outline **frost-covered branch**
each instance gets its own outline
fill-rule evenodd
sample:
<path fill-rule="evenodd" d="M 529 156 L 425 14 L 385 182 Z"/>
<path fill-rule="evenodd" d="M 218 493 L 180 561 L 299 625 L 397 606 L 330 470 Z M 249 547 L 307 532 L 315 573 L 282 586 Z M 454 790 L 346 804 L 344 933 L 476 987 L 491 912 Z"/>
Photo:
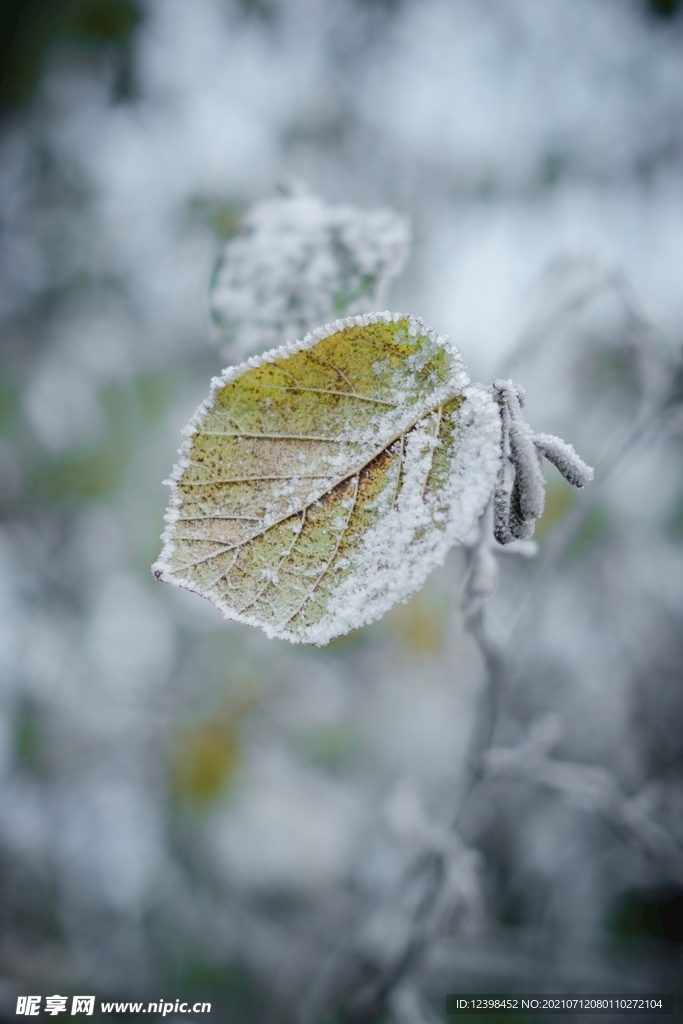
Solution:
<path fill-rule="evenodd" d="M 486 613 L 486 603 L 495 591 L 498 579 L 498 559 L 501 555 L 531 558 L 537 554 L 538 546 L 532 539 L 512 540 L 504 547 L 494 537 L 493 529 L 496 501 L 494 496 L 480 520 L 476 542 L 466 548 L 468 567 L 461 604 L 467 628 L 478 644 L 486 668 L 484 688 L 479 704 L 470 742 L 461 789 L 460 806 L 465 802 L 482 775 L 485 754 L 491 744 L 506 672 L 506 664 L 502 640 L 492 632 Z"/>
<path fill-rule="evenodd" d="M 560 736 L 559 718 L 553 714 L 538 720 L 532 727 L 526 740 L 515 748 L 494 748 L 485 755 L 487 775 L 523 779 L 554 790 L 575 806 L 600 813 L 616 831 L 640 848 L 663 873 L 677 883 L 683 885 L 683 852 L 668 833 L 646 813 L 646 791 L 629 798 L 625 796 L 614 775 L 608 770 L 598 766 L 583 765 L 551 758 L 548 754 Z"/>
<path fill-rule="evenodd" d="M 388 1009 L 397 1024 L 435 1024 L 436 1019 L 418 989 L 414 979 L 424 955 L 438 935 L 453 928 L 456 923 L 476 924 L 484 918 L 484 899 L 479 874 L 480 854 L 466 847 L 451 826 L 428 820 L 413 786 L 406 780 L 397 786 L 380 816 L 389 848 L 383 851 L 385 863 L 401 865 L 376 893 L 376 884 L 369 904 L 364 898 L 358 924 L 339 946 L 303 1001 L 300 1017 L 302 1024 L 316 1020 L 327 1006 L 344 1005 L 344 1024 L 361 1024 L 372 1020 Z"/>
<path fill-rule="evenodd" d="M 496 590 L 498 579 L 498 560 L 500 556 L 526 559 L 535 557 L 540 547 L 533 539 L 514 540 L 503 547 L 495 538 L 493 532 L 494 500 L 490 502 L 480 520 L 476 541 L 465 547 L 468 567 L 461 602 L 462 611 L 467 622 L 473 621 Z"/>

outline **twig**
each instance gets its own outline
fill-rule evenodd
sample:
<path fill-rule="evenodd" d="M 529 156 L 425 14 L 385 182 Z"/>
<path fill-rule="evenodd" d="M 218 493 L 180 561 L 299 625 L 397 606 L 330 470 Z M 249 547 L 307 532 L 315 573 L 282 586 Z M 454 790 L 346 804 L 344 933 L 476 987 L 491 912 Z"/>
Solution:
<path fill-rule="evenodd" d="M 547 716 L 534 723 L 526 740 L 516 748 L 490 750 L 485 757 L 485 774 L 525 779 L 558 792 L 574 805 L 600 813 L 618 834 L 637 847 L 670 879 L 683 886 L 683 852 L 666 830 L 645 813 L 643 791 L 632 798 L 625 797 L 613 773 L 604 768 L 558 760 L 548 756 L 548 751 L 559 737 L 559 721 L 556 716 Z"/>
<path fill-rule="evenodd" d="M 476 786 L 483 777 L 486 753 L 491 745 L 505 682 L 506 668 L 505 659 L 502 648 L 492 637 L 486 625 L 484 608 L 480 608 L 467 619 L 467 628 L 478 644 L 485 664 L 485 689 L 480 698 L 465 765 L 460 795 L 454 822 L 457 823 L 464 807 Z"/>

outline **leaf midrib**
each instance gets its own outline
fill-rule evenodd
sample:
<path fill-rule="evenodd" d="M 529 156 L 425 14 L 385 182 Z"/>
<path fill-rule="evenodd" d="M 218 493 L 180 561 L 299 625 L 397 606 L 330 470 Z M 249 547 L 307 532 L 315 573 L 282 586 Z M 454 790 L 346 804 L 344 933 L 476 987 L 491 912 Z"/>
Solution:
<path fill-rule="evenodd" d="M 397 432 L 361 464 L 337 479 L 329 487 L 297 509 L 291 510 L 238 543 L 229 545 L 191 562 L 178 566 L 178 571 L 193 568 L 221 555 L 243 547 L 294 516 L 302 514 L 323 496 L 330 493 L 346 481 L 361 473 L 365 468 L 386 451 L 398 440 L 409 435 L 419 423 L 435 412 L 439 411 L 439 429 L 442 421 L 442 411 L 445 404 L 457 397 L 457 391 L 423 411 L 411 424 Z M 214 480 L 201 483 L 182 482 L 182 486 L 209 486 L 219 483 L 236 483 L 253 481 L 307 479 L 325 479 L 324 474 L 291 474 L 278 476 L 257 476 L 223 480 Z M 221 576 L 210 585 L 214 585 L 223 577 Z M 438 441 L 439 434 L 434 435 Z"/>

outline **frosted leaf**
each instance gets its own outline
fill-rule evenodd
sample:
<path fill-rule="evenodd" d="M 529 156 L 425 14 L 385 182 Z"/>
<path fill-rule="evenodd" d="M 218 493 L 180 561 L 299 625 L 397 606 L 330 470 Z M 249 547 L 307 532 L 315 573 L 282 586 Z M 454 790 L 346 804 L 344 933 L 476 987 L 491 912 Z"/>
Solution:
<path fill-rule="evenodd" d="M 223 345 L 235 361 L 305 335 L 321 323 L 379 308 L 384 304 L 388 284 L 402 269 L 408 253 L 410 233 L 407 219 L 389 209 L 362 210 L 349 206 L 329 206 L 313 195 L 300 194 L 266 201 L 254 206 L 244 221 L 240 232 L 227 243 L 214 274 L 211 292 L 211 312 Z"/>
<path fill-rule="evenodd" d="M 373 620 L 413 594 L 455 543 L 469 539 L 492 492 L 500 461 L 501 411 L 490 389 L 470 384 L 459 352 L 414 318 L 386 313 L 340 320 L 299 341 L 224 371 L 186 429 L 187 438 L 171 478 L 171 498 L 162 554 L 153 569 L 157 578 L 210 598 L 228 618 L 263 628 L 269 636 L 319 645 Z"/>

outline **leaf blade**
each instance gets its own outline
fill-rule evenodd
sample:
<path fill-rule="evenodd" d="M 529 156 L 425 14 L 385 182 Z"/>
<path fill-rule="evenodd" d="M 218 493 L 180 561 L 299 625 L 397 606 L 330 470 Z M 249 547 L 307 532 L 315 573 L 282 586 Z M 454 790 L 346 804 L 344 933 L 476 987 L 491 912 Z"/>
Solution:
<path fill-rule="evenodd" d="M 493 487 L 499 461 L 500 417 L 489 391 L 470 385 L 459 353 L 417 320 L 388 313 L 341 320 L 298 343 L 224 372 L 186 430 L 189 436 L 171 480 L 172 497 L 162 555 L 154 567 L 157 578 L 198 592 L 218 605 L 227 617 L 262 627 L 270 636 L 321 644 L 384 613 L 395 601 L 407 598 L 476 522 Z"/>

